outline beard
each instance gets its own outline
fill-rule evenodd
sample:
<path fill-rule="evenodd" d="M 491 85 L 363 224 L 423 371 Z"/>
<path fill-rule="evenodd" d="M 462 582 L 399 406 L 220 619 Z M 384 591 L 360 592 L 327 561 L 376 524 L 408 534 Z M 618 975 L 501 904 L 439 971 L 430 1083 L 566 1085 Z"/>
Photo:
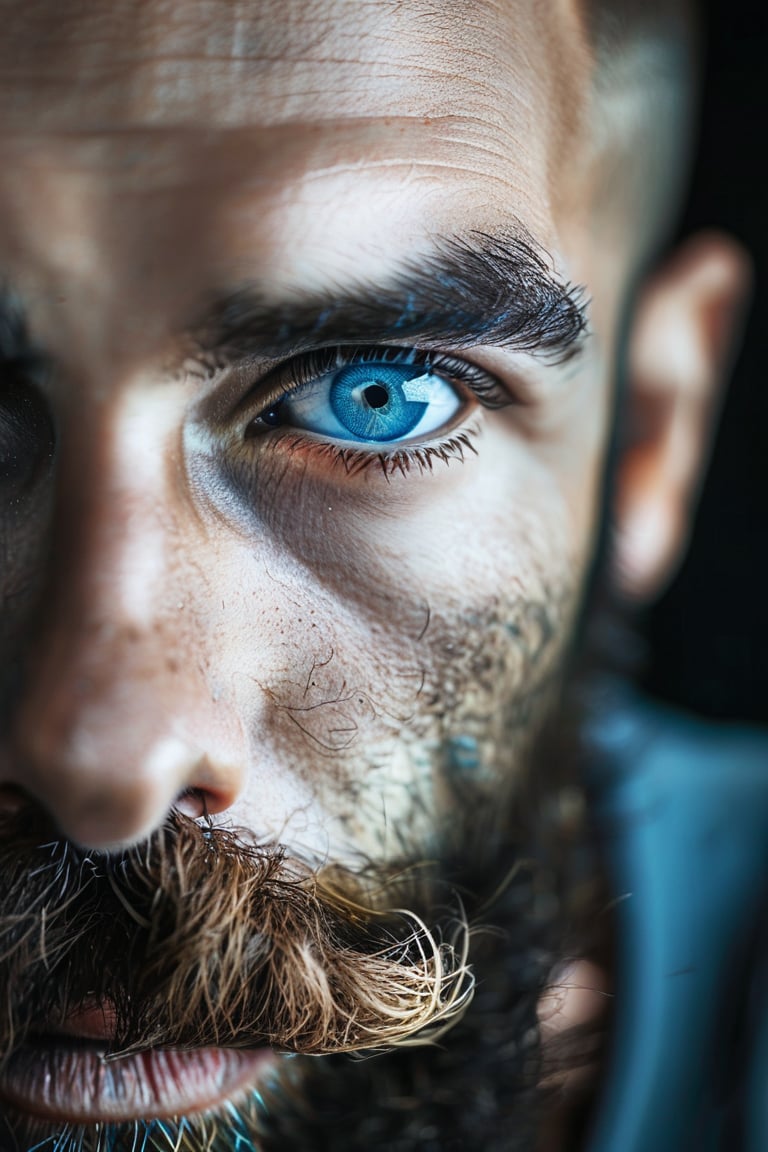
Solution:
<path fill-rule="evenodd" d="M 592 1059 L 594 1038 L 562 1044 L 559 1053 L 541 1052 L 536 1005 L 564 956 L 583 955 L 596 899 L 593 862 L 583 821 L 554 803 L 574 766 L 561 749 L 528 778 L 535 783 L 499 824 L 498 811 L 481 818 L 470 793 L 456 798 L 458 812 L 470 813 L 464 851 L 435 865 L 399 866 L 388 873 L 308 868 L 279 847 L 257 845 L 246 833 L 208 826 L 176 814 L 147 843 L 121 854 L 89 853 L 57 838 L 41 813 L 31 807 L 0 825 L 0 1147 L 3 1152 L 302 1152 L 369 1148 L 397 1152 L 484 1148 L 485 1152 L 530 1152 L 535 1146 L 548 1072 Z M 13 1106 L 13 1065 L 35 1059 L 35 1044 L 55 1037 L 68 1018 L 95 1005 L 108 1005 L 112 1024 L 102 1055 L 118 1081 L 121 1058 L 150 1050 L 271 1048 L 287 1055 L 257 1084 L 207 1112 L 106 1123 L 60 1122 L 33 1118 Z M 53 1063 L 51 1078 L 67 1078 Z"/>

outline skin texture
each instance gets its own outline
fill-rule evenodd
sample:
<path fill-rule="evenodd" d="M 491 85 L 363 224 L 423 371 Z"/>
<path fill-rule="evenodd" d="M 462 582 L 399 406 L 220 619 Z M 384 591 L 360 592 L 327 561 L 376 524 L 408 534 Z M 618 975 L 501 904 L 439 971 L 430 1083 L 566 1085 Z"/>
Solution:
<path fill-rule="evenodd" d="M 0 761 L 13 875 L 37 875 L 36 836 L 13 830 L 28 801 L 61 839 L 55 885 L 92 863 L 112 935 L 88 917 L 79 887 L 41 890 L 62 940 L 83 938 L 59 972 L 60 1016 L 98 996 L 119 1004 L 123 1040 L 194 1044 L 199 1020 L 175 1036 L 135 1006 L 150 988 L 185 987 L 171 945 L 137 980 L 133 1007 L 118 988 L 120 963 L 162 932 L 157 900 L 177 919 L 186 906 L 163 865 L 169 812 L 239 832 L 243 844 L 282 847 L 293 877 L 340 875 L 343 907 L 413 907 L 435 931 L 457 883 L 472 918 L 488 920 L 486 900 L 503 886 L 492 922 L 507 933 L 474 942 L 469 957 L 488 978 L 452 1049 L 348 1066 L 337 1057 L 285 1063 L 274 1086 L 174 1136 L 152 1128 L 149 1147 L 237 1149 L 236 1130 L 266 1148 L 533 1148 L 537 1139 L 528 1100 L 537 1075 L 535 1005 L 586 902 L 563 859 L 580 835 L 580 776 L 567 757 L 546 759 L 572 638 L 594 548 L 613 399 L 618 330 L 627 291 L 657 219 L 617 208 L 617 166 L 642 117 L 601 121 L 595 106 L 597 54 L 583 11 L 571 0 L 426 4 L 315 0 L 68 3 L 5 0 L 0 55 L 0 266 L 8 295 L 0 344 L 15 383 L 9 390 L 1 544 L 3 727 Z M 470 336 L 459 317 L 431 341 L 388 336 L 386 343 L 473 364 L 505 402 L 490 404 L 459 381 L 447 426 L 404 446 L 332 445 L 319 433 L 272 426 L 264 415 L 299 379 L 297 354 L 276 356 L 263 340 L 216 341 L 199 319 L 245 284 L 267 330 L 281 335 L 287 318 L 316 298 L 398 293 L 404 268 L 427 279 L 445 245 L 483 246 L 489 236 L 520 246 L 584 324 L 567 352 Z M 52 980 L 39 916 L 13 958 L 33 989 L 3 1033 L 43 1026 Z M 66 1148 L 136 1147 L 133 1126 L 117 1135 L 78 1130 Z M 8 1120 L 8 1147 L 53 1138 L 28 1118 Z M 317 1040 L 267 1030 L 266 1039 L 303 1052 L 340 1051 Z M 24 901 L 9 880 L 2 894 L 6 931 Z M 140 871 L 147 901 L 122 885 L 120 862 Z M 451 959 L 455 987 L 470 992 L 461 943 Z M 204 892 L 205 845 L 197 850 L 189 891 Z M 348 355 L 374 342 L 353 328 L 341 336 Z M 181 959 L 199 973 L 203 930 Z M 538 852 L 542 881 L 518 864 Z M 522 277 L 511 297 L 524 299 L 533 281 Z M 228 950 L 230 977 L 243 956 Z"/>
<path fill-rule="evenodd" d="M 169 340 L 212 288 L 254 279 L 269 303 L 356 277 L 385 283 L 399 259 L 418 258 L 436 235 L 526 227 L 556 262 L 558 278 L 601 288 L 579 251 L 579 226 L 553 213 L 561 167 L 552 160 L 579 106 L 554 87 L 546 64 L 559 47 L 532 4 L 515 19 L 479 4 L 475 50 L 460 93 L 451 93 L 458 50 L 424 14 L 345 5 L 328 9 L 331 29 L 344 29 L 338 71 L 328 68 L 323 28 L 303 4 L 278 20 L 270 6 L 213 22 L 210 7 L 190 5 L 172 42 L 166 7 L 87 8 L 87 18 L 46 34 L 52 63 L 45 89 L 31 84 L 4 115 L 11 173 L 3 186 L 7 279 L 29 304 L 34 336 L 56 368 L 44 385 L 57 439 L 56 478 L 39 482 L 38 538 L 53 548 L 43 615 L 17 715 L 7 777 L 33 791 L 75 841 L 102 847 L 146 835 L 185 787 L 203 791 L 208 808 L 320 858 L 387 860 L 401 839 L 418 846 L 443 816 L 435 754 L 449 736 L 485 734 L 480 770 L 492 774 L 502 754 L 500 735 L 487 728 L 505 700 L 537 689 L 525 665 L 533 652 L 544 676 L 562 650 L 590 548 L 608 409 L 610 332 L 592 337 L 579 359 L 559 366 L 478 346 L 471 355 L 522 402 L 501 413 L 467 412 L 481 452 L 403 474 L 372 467 L 351 478 L 301 445 L 243 440 L 250 418 L 258 414 L 259 353 L 206 381 L 184 369 Z M 25 67 L 46 9 L 32 6 L 5 50 L 9 67 Z M 489 672 L 477 678 L 471 658 L 488 626 L 496 637 L 484 653 Z M 503 719 L 505 779 L 517 770 Z M 290 28 L 292 67 L 272 42 Z M 126 52 L 127 82 L 116 83 L 112 61 Z M 57 96 L 48 86 L 75 74 L 81 82 Z M 29 568 L 8 575 L 15 586 L 30 580 Z M 8 554 L 23 555 L 9 528 Z M 233 51 L 249 63 L 224 67 Z M 585 67 L 578 38 L 570 54 Z M 255 384 L 253 406 L 241 402 Z"/>

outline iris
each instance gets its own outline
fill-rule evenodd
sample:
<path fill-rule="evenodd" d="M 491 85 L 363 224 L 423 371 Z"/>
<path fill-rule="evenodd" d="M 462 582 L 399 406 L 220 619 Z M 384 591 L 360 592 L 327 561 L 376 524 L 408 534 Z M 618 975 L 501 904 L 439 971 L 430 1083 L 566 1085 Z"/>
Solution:
<path fill-rule="evenodd" d="M 408 398 L 407 384 L 414 379 L 414 366 L 381 363 L 367 364 L 363 363 L 342 368 L 334 375 L 329 392 L 329 401 L 336 418 L 353 437 L 376 442 L 395 440 L 407 435 L 417 426 L 428 406 L 426 401 Z M 417 374 L 423 377 L 423 369 Z"/>

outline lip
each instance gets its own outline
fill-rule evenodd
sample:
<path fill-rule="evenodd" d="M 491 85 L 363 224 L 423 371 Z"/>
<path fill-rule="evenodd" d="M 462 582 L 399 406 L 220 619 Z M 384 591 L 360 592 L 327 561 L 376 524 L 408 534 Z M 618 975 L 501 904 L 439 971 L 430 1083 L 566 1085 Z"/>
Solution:
<path fill-rule="evenodd" d="M 160 1119 L 203 1112 L 222 1103 L 255 1083 L 277 1060 L 277 1054 L 270 1049 L 245 1050 L 221 1048 L 204 1048 L 187 1050 L 155 1049 L 122 1057 L 105 1059 L 106 1045 L 83 1040 L 70 1042 L 61 1037 L 43 1042 L 27 1044 L 15 1051 L 0 1071 L 0 1097 L 7 1105 L 38 1118 L 75 1124 Z"/>

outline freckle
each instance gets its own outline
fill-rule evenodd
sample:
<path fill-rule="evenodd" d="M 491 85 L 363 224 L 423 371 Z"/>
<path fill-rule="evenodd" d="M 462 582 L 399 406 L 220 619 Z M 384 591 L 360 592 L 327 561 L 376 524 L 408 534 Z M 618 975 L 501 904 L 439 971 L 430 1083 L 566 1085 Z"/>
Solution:
<path fill-rule="evenodd" d="M 166 661 L 166 666 L 169 672 L 174 674 L 178 672 L 179 668 L 178 661 L 174 658 L 168 657 Z"/>

